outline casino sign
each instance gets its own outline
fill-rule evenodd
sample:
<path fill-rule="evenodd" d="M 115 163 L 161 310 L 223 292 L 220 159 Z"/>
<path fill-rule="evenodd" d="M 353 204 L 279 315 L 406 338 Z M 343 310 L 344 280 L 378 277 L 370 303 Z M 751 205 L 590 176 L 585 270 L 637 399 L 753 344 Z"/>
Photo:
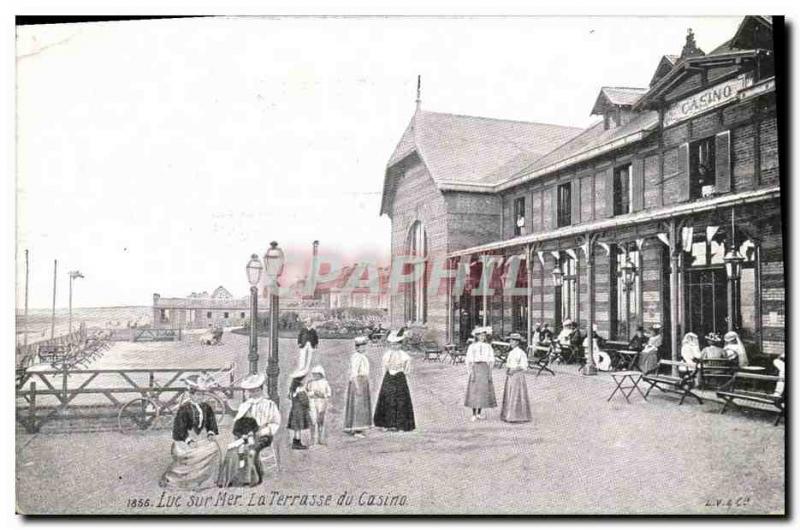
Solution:
<path fill-rule="evenodd" d="M 665 112 L 663 126 L 667 127 L 700 114 L 706 111 L 720 106 L 738 97 L 739 91 L 752 85 L 752 77 L 741 75 L 737 77 L 716 85 L 670 105 Z"/>

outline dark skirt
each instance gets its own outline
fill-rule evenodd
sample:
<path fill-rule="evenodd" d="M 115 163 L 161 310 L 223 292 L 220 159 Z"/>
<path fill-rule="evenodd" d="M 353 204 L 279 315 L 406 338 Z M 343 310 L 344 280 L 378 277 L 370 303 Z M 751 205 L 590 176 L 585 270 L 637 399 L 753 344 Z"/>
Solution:
<path fill-rule="evenodd" d="M 485 362 L 473 363 L 471 370 L 466 393 L 464 406 L 471 408 L 493 408 L 497 406 L 495 391 L 491 375 L 492 368 Z"/>
<path fill-rule="evenodd" d="M 363 376 L 359 376 L 354 380 L 350 380 L 347 388 L 346 397 L 344 428 L 345 432 L 355 432 L 367 429 L 372 426 L 372 414 L 369 381 L 367 377 Z"/>
<path fill-rule="evenodd" d="M 263 470 L 260 458 L 261 449 L 271 446 L 272 436 L 264 436 L 257 439 L 254 444 L 248 446 L 240 453 L 238 448 L 229 448 L 225 455 L 217 477 L 217 485 L 222 488 L 233 487 L 258 486 L 263 480 Z"/>
<path fill-rule="evenodd" d="M 374 415 L 374 426 L 407 431 L 415 430 L 414 411 L 405 373 L 401 372 L 391 375 L 387 371 L 383 380 Z"/>
<path fill-rule="evenodd" d="M 504 394 L 501 412 L 501 420 L 508 422 L 531 422 L 531 414 L 525 374 L 524 370 L 516 370 L 509 373 L 505 381 Z"/>
<path fill-rule="evenodd" d="M 308 396 L 305 392 L 299 392 L 292 397 L 292 404 L 286 427 L 291 430 L 299 431 L 312 428 L 312 421 L 310 413 L 310 404 Z"/>

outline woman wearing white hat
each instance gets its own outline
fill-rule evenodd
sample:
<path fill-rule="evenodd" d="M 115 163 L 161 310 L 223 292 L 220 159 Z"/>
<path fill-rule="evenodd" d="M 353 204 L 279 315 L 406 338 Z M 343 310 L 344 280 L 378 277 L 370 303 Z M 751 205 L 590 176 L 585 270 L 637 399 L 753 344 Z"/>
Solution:
<path fill-rule="evenodd" d="M 255 486 L 263 481 L 263 471 L 259 455 L 261 450 L 271 445 L 280 426 L 281 418 L 278 406 L 263 393 L 265 378 L 264 374 L 252 374 L 241 380 L 240 387 L 247 393 L 247 399 L 239 406 L 234 422 L 233 432 L 237 439 L 228 446 L 217 480 L 217 485 L 221 487 Z"/>
<path fill-rule="evenodd" d="M 351 356 L 348 386 L 346 391 L 345 408 L 344 431 L 358 438 L 364 438 L 363 432 L 372 426 L 372 414 L 369 379 L 369 361 L 364 353 L 368 342 L 367 337 L 356 337 L 354 341 L 355 351 Z"/>
<path fill-rule="evenodd" d="M 693 369 L 696 365 L 697 361 L 701 359 L 701 351 L 699 345 L 699 340 L 698 335 L 692 332 L 685 333 L 682 343 L 681 350 L 681 357 L 688 367 Z"/>
<path fill-rule="evenodd" d="M 197 391 L 202 389 L 202 378 L 196 374 L 184 378 L 183 382 L 187 389 L 187 400 L 178 408 L 173 424 L 172 436 L 173 440 L 171 452 L 173 461 L 160 479 L 159 484 L 162 488 L 191 489 L 199 489 L 218 470 L 220 449 L 214 437 L 219 434 L 215 413 L 208 403 L 200 402 L 197 396 Z"/>
<path fill-rule="evenodd" d="M 492 371 L 495 361 L 494 349 L 487 342 L 487 336 L 491 331 L 491 327 L 479 327 L 474 329 L 472 334 L 477 338 L 469 347 L 465 357 L 465 364 L 469 372 L 469 376 L 464 406 L 472 409 L 472 422 L 484 418 L 483 408 L 493 408 L 497 406 L 495 392 L 492 379 Z"/>
<path fill-rule="evenodd" d="M 737 332 L 733 331 L 729 331 L 724 336 L 724 351 L 727 358 L 732 360 L 736 360 L 740 368 L 747 367 L 749 363 L 745 347 Z"/>
<path fill-rule="evenodd" d="M 507 376 L 505 383 L 503 401 L 501 411 L 501 420 L 514 423 L 519 422 L 531 422 L 531 415 L 525 373 L 528 367 L 528 358 L 525 352 L 519 347 L 522 341 L 522 336 L 518 333 L 513 333 L 508 337 L 512 348 L 508 355 L 506 362 Z"/>
<path fill-rule="evenodd" d="M 400 345 L 406 335 L 401 331 L 391 333 L 387 339 L 388 349 L 385 353 L 382 360 L 384 375 L 373 418 L 375 426 L 395 431 L 410 431 L 415 429 L 415 421 L 412 401 L 407 381 L 406 374 L 410 369 L 410 356 L 400 349 Z"/>

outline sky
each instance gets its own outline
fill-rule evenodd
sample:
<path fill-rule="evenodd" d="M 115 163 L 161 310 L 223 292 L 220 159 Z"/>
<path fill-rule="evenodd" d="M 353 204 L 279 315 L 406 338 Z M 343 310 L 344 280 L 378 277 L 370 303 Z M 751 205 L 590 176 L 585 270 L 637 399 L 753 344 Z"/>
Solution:
<path fill-rule="evenodd" d="M 58 259 L 57 308 L 68 304 L 68 270 L 80 270 L 86 278 L 75 280 L 74 306 L 151 305 L 153 293 L 177 297 L 223 285 L 236 296 L 245 296 L 249 287 L 244 269 L 252 253 L 263 255 L 272 239 L 280 242 L 289 263 L 307 263 L 313 240 L 320 240 L 320 255 L 335 255 L 344 262 L 360 259 L 389 263 L 390 220 L 378 216 L 385 165 L 413 114 L 417 75 L 422 75 L 422 106 L 425 110 L 585 127 L 597 120 L 588 114 L 601 86 L 647 86 L 662 54 L 680 54 L 688 27 L 693 29 L 698 45 L 707 52 L 732 37 L 742 17 L 644 18 L 299 18 L 224 17 L 218 18 L 21 26 L 17 30 L 17 308 L 24 305 L 25 249 L 30 252 L 29 307 L 44 308 L 52 305 L 53 259 Z"/>

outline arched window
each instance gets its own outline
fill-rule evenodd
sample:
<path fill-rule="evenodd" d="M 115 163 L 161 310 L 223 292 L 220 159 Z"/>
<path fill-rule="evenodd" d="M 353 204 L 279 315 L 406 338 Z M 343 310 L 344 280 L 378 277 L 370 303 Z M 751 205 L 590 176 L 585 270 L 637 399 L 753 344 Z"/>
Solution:
<path fill-rule="evenodd" d="M 427 319 L 427 259 L 426 261 L 413 265 L 409 265 L 408 274 L 413 270 L 419 278 L 411 284 L 406 284 L 405 311 L 405 322 L 425 323 Z M 411 226 L 406 243 L 406 255 L 427 258 L 428 249 L 427 235 L 423 224 L 418 221 Z"/>

